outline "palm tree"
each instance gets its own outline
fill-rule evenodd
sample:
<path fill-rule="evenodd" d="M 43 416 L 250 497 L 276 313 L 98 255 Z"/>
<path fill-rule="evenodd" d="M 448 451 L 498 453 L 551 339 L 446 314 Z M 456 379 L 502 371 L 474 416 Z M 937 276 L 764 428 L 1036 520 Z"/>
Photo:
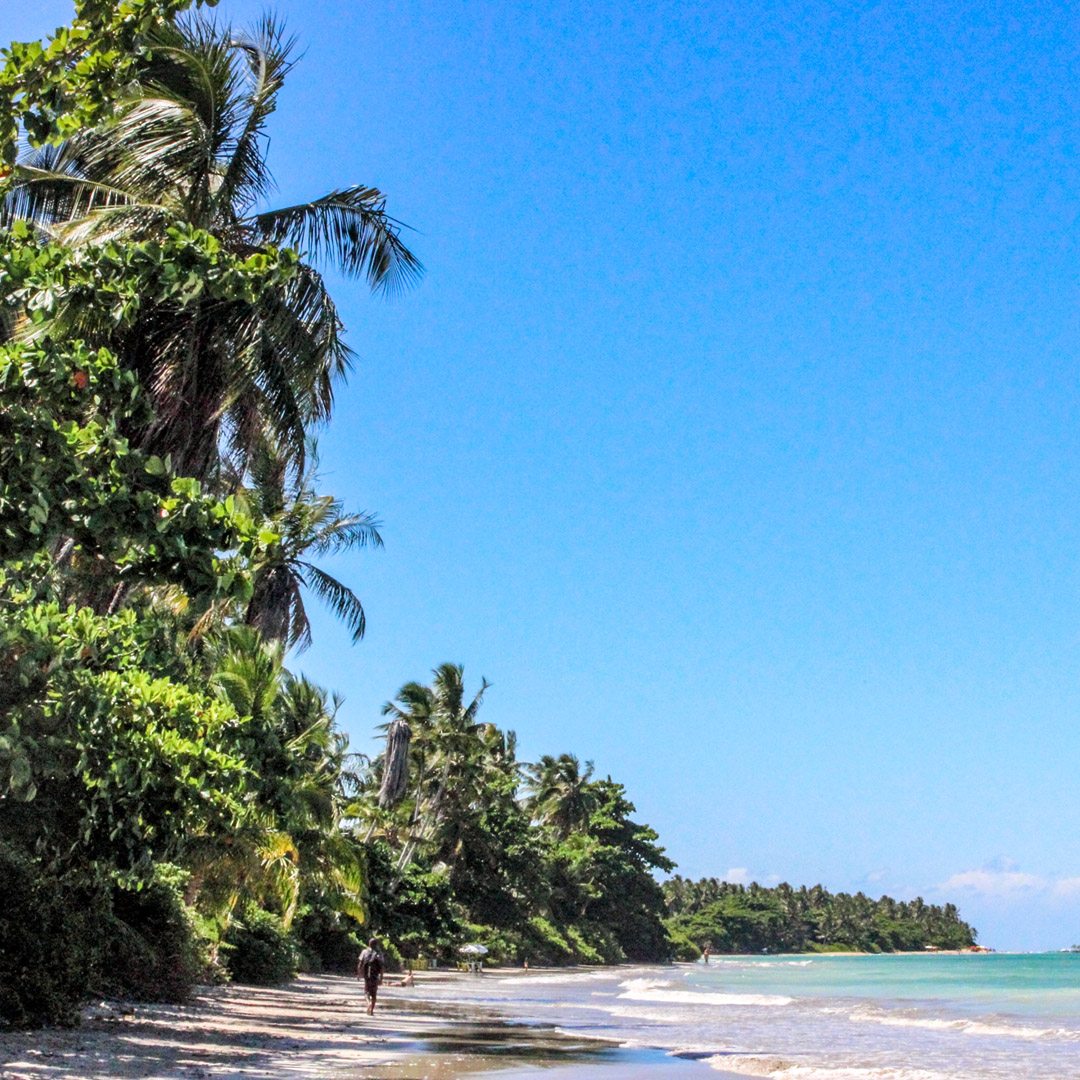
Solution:
<path fill-rule="evenodd" d="M 76 248 L 113 241 L 161 240 L 174 227 L 194 227 L 213 234 L 224 252 L 245 257 L 285 245 L 300 249 L 303 258 L 290 281 L 255 298 L 144 307 L 129 325 L 119 327 L 108 311 L 59 315 L 67 331 L 113 348 L 137 371 L 155 406 L 155 420 L 135 435 L 140 446 L 162 456 L 170 455 L 175 472 L 203 477 L 213 470 L 222 445 L 243 463 L 267 431 L 302 464 L 306 430 L 330 413 L 335 384 L 349 368 L 352 353 L 341 338 L 342 323 L 313 261 L 366 280 L 375 292 L 392 293 L 416 281 L 423 268 L 400 239 L 401 225 L 386 213 L 384 195 L 364 185 L 338 189 L 310 201 L 277 209 L 261 208 L 274 183 L 267 164 L 266 124 L 292 63 L 293 40 L 268 16 L 247 36 L 201 17 L 158 28 L 147 42 L 153 56 L 140 82 L 109 125 L 28 154 L 18 166 L 4 217 L 33 221 L 44 236 Z M 49 322 L 27 332 L 50 333 Z"/>
<path fill-rule="evenodd" d="M 192 873 L 188 899 L 227 923 L 240 900 L 272 901 L 280 908 L 286 925 L 291 921 L 305 888 L 314 888 L 338 910 L 362 920 L 360 854 L 341 829 L 345 800 L 340 784 L 347 754 L 347 739 L 335 726 L 336 701 L 330 703 L 325 692 L 305 679 L 295 677 L 283 668 L 284 647 L 262 641 L 249 626 L 229 629 L 209 644 L 204 659 L 210 683 L 242 718 L 238 736 L 243 742 L 245 762 L 252 767 L 252 809 L 241 827 L 228 836 L 190 836 L 183 860 Z"/>
<path fill-rule="evenodd" d="M 242 490 L 253 512 L 279 539 L 254 575 L 253 590 L 243 621 L 259 630 L 266 640 L 283 643 L 288 649 L 298 645 L 301 651 L 311 645 L 311 628 L 304 601 L 304 590 L 314 593 L 346 624 L 355 643 L 363 637 L 366 621 L 363 605 L 353 591 L 315 563 L 316 558 L 370 545 L 379 548 L 383 543 L 375 517 L 367 512 L 347 514 L 341 502 L 330 496 L 317 495 L 314 484 L 317 455 L 312 453 L 313 463 L 292 485 L 288 484 L 283 456 L 272 454 L 263 447 L 250 461 L 253 485 Z"/>
<path fill-rule="evenodd" d="M 476 717 L 489 684 L 484 678 L 480 689 L 466 705 L 463 666 L 446 663 L 433 670 L 433 685 L 426 686 L 413 682 L 404 685 L 393 702 L 384 704 L 383 715 L 408 723 L 412 734 L 410 754 L 414 763 L 415 786 L 410 814 L 409 837 L 401 852 L 397 866 L 399 873 L 411 862 L 419 846 L 432 843 L 451 803 L 467 798 L 464 792 L 473 790 L 486 745 L 486 725 L 477 724 Z"/>
<path fill-rule="evenodd" d="M 556 758 L 545 754 L 539 762 L 529 768 L 531 794 L 530 805 L 535 819 L 552 827 L 559 838 L 563 839 L 587 821 L 594 802 L 590 786 L 590 780 L 594 770 L 593 762 L 586 762 L 583 771 L 579 759 L 572 754 L 564 753 Z"/>

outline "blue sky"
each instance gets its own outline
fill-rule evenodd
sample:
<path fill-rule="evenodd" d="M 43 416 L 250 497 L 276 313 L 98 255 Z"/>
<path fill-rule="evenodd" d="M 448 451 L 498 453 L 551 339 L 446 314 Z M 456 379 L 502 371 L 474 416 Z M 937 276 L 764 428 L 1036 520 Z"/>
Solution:
<path fill-rule="evenodd" d="M 336 287 L 359 361 L 322 443 L 325 487 L 385 521 L 386 551 L 342 557 L 334 568 L 365 600 L 370 632 L 358 648 L 325 617 L 300 667 L 346 696 L 343 723 L 366 750 L 383 700 L 445 659 L 492 680 L 485 717 L 518 731 L 524 757 L 571 750 L 622 782 L 684 872 L 956 900 L 990 946 L 1059 948 L 1080 940 L 1080 686 L 1080 393 L 1078 389 L 1078 15 L 1068 3 L 538 3 L 282 0 L 276 5 L 306 49 L 272 124 L 271 157 L 284 203 L 358 181 L 383 188 L 429 271 L 418 290 L 387 304 L 348 282 Z M 69 17 L 68 3 L 13 4 L 0 5 L 0 38 L 33 38 Z M 244 24 L 262 3 L 222 0 L 218 14 Z"/>

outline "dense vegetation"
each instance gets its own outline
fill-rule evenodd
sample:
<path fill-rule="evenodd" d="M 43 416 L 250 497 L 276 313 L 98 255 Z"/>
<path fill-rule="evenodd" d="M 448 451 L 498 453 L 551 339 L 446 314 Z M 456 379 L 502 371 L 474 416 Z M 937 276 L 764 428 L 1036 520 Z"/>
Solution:
<path fill-rule="evenodd" d="M 694 882 L 677 875 L 663 884 L 667 915 L 666 925 L 681 957 L 694 959 L 706 946 L 717 952 L 894 951 L 920 950 L 929 946 L 944 949 L 958 949 L 973 946 L 976 932 L 961 920 L 955 905 L 927 905 L 920 899 L 899 903 L 886 895 L 875 901 L 862 894 L 831 894 L 820 886 L 795 889 L 784 883 L 773 888 L 728 883 L 712 878 Z"/>
<path fill-rule="evenodd" d="M 666 960 L 670 951 L 662 925 L 663 896 L 651 872 L 674 868 L 656 843 L 656 832 L 631 820 L 634 809 L 620 784 L 592 777 L 592 769 L 568 753 L 524 766 L 516 760 L 514 733 L 481 722 L 478 714 L 487 684 L 469 701 L 460 667 L 448 663 L 435 670 L 432 685 L 406 684 L 383 711 L 393 719 L 387 726 L 386 751 L 372 763 L 357 813 L 365 816 L 365 834 L 378 854 L 371 860 L 373 924 L 385 928 L 406 956 L 414 957 L 473 937 L 483 941 L 497 957 L 546 963 Z"/>
<path fill-rule="evenodd" d="M 70 1021 L 88 990 L 175 999 L 206 974 L 269 980 L 353 950 L 364 909 L 363 847 L 347 828 L 353 765 L 329 695 L 285 667 L 286 650 L 309 640 L 305 603 L 313 595 L 329 604 L 357 639 L 365 628 L 358 596 L 319 567 L 320 558 L 340 548 L 381 543 L 375 521 L 318 492 L 312 438 L 351 359 L 318 266 L 332 266 L 383 292 L 407 283 L 419 271 L 375 189 L 356 186 L 277 211 L 261 206 L 268 190 L 265 125 L 290 67 L 290 43 L 270 19 L 246 35 L 199 17 L 176 22 L 182 2 L 82 0 L 74 22 L 45 45 L 12 46 L 0 78 L 4 140 L 0 270 L 0 889 L 0 1019 L 19 1024 Z"/>
<path fill-rule="evenodd" d="M 400 725 L 412 723 L 407 752 L 392 763 L 403 788 L 387 799 L 381 758 L 369 763 L 349 753 L 333 697 L 285 665 L 311 641 L 306 602 L 325 601 L 358 641 L 366 626 L 360 598 L 319 564 L 328 553 L 381 542 L 376 520 L 319 491 L 314 437 L 352 360 L 320 266 L 362 279 L 375 292 L 394 293 L 421 271 L 377 189 L 357 184 L 281 210 L 269 209 L 265 127 L 291 66 L 291 43 L 270 17 L 246 34 L 200 15 L 176 17 L 185 0 L 80 0 L 76 20 L 45 44 L 13 45 L 0 76 L 0 284 L 0 1020 L 21 1024 L 71 1021 L 88 990 L 174 999 L 205 975 L 274 982 L 303 966 L 348 968 L 363 919 L 406 952 L 447 952 L 481 932 L 502 955 L 594 960 L 666 955 L 661 895 L 649 871 L 670 867 L 618 784 L 579 774 L 571 757 L 541 768 L 527 797 L 512 740 L 460 706 L 461 669 L 440 668 L 432 689 L 410 686 L 399 695 Z"/>
<path fill-rule="evenodd" d="M 274 983 L 304 968 L 349 971 L 369 927 L 402 956 L 451 956 L 465 942 L 481 939 L 497 959 L 553 963 L 661 960 L 709 942 L 717 949 L 844 943 L 906 948 L 964 937 L 954 912 L 894 906 L 812 892 L 801 908 L 774 892 L 718 886 L 706 900 L 687 902 L 674 881 L 665 894 L 652 875 L 674 869 L 620 785 L 567 754 L 519 763 L 513 737 L 478 716 L 487 684 L 469 698 L 460 666 L 443 664 L 428 685 L 408 682 L 386 706 L 385 750 L 371 761 L 348 751 L 335 697 L 290 668 L 311 638 L 306 606 L 314 596 L 338 615 L 355 642 L 366 630 L 361 599 L 319 563 L 341 549 L 381 545 L 377 520 L 320 491 L 314 439 L 352 358 L 321 270 L 337 269 L 386 294 L 412 283 L 421 271 L 377 189 L 357 184 L 284 209 L 269 210 L 265 127 L 291 66 L 291 44 L 271 18 L 247 34 L 183 11 L 191 0 L 78 0 L 76 20 L 44 45 L 13 45 L 0 72 L 0 739 L 0 1024 L 72 1023 L 87 992 L 179 1000 L 200 977 Z"/>

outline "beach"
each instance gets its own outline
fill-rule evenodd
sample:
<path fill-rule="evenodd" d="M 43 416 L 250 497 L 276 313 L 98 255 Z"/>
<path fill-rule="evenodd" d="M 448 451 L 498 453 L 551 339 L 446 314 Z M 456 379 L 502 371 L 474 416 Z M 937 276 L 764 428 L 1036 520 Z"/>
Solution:
<path fill-rule="evenodd" d="M 862 955 L 718 956 L 710 963 L 564 969 L 497 969 L 481 974 L 418 972 L 415 987 L 404 988 L 391 975 L 374 1018 L 366 1017 L 361 989 L 353 978 L 308 975 L 280 988 L 233 986 L 203 989 L 187 1006 L 93 1006 L 81 1030 L 0 1034 L 0 1080 L 246 1080 L 257 1077 L 378 1078 L 382 1080 L 453 1080 L 473 1076 L 559 1080 L 717 1080 L 738 1075 L 783 1080 L 1078 1080 L 1080 1069 L 1080 954 Z"/>
<path fill-rule="evenodd" d="M 304 975 L 284 987 L 264 988 L 237 985 L 202 989 L 187 1005 L 127 1005 L 107 1001 L 87 1008 L 80 1029 L 0 1033 L 0 1079 L 5 1080 L 243 1080 L 272 1077 L 367 1077 L 382 1080 L 447 1080 L 476 1075 L 509 1077 L 542 1075 L 551 1080 L 585 1080 L 669 1076 L 674 1080 L 716 1077 L 716 1072 L 698 1063 L 647 1050 L 620 1047 L 615 1041 L 576 1038 L 542 1024 L 514 1022 L 491 1005 L 453 1003 L 455 986 L 469 986 L 468 977 L 452 973 L 417 973 L 417 987 L 384 986 L 376 1016 L 367 1018 L 361 986 L 352 978 Z M 488 988 L 521 977 L 518 973 L 484 976 Z"/>

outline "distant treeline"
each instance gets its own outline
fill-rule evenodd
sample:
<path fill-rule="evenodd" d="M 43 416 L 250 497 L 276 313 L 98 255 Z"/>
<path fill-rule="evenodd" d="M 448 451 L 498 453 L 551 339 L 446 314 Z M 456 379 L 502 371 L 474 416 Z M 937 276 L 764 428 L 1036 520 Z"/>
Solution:
<path fill-rule="evenodd" d="M 755 883 L 747 886 L 706 878 L 695 882 L 677 875 L 663 884 L 667 913 L 665 925 L 680 958 L 695 959 L 706 946 L 719 953 L 845 951 L 889 952 L 922 950 L 929 946 L 947 950 L 974 946 L 977 931 L 961 919 L 955 904 L 929 905 L 920 898 L 905 903 L 885 896 L 875 900 L 863 894 L 831 893 L 819 885 L 796 888 L 784 883 L 768 889 Z"/>

